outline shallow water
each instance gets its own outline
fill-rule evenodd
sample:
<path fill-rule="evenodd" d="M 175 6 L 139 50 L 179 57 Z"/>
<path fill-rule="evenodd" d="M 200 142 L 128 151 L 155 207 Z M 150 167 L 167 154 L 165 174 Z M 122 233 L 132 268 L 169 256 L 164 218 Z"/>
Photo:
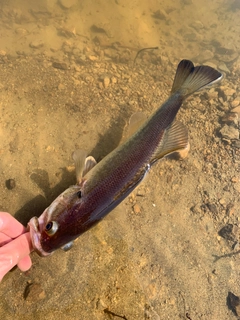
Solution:
<path fill-rule="evenodd" d="M 239 245 L 240 203 L 239 196 L 240 188 L 239 109 L 235 110 L 238 114 L 232 122 L 229 112 L 240 105 L 239 81 L 240 69 L 239 57 L 240 1 L 197 1 L 193 0 L 173 1 L 79 1 L 1 1 L 0 6 L 1 27 L 0 48 L 0 167 L 1 195 L 0 210 L 10 212 L 25 225 L 33 215 L 39 215 L 62 191 L 75 182 L 72 152 L 78 148 L 85 149 L 99 161 L 119 144 L 125 124 L 134 112 L 142 111 L 149 115 L 168 97 L 177 65 L 181 59 L 190 59 L 196 64 L 209 64 L 224 73 L 224 79 L 218 87 L 197 93 L 186 101 L 177 116 L 188 127 L 191 147 L 188 157 L 182 161 L 166 159 L 159 162 L 136 191 L 98 225 L 80 237 L 69 252 L 57 251 L 50 257 L 41 258 L 33 252 L 33 267 L 25 274 L 16 269 L 5 277 L 0 286 L 0 315 L 5 319 L 49 319 L 133 319 L 186 319 L 229 320 L 237 318 L 227 304 L 228 291 L 240 297 Z M 15 179 L 16 187 L 9 191 L 4 183 L 9 179 Z M 139 49 L 157 46 L 158 50 L 143 51 L 132 64 Z M 229 225 L 231 231 L 218 234 L 222 228 Z"/>

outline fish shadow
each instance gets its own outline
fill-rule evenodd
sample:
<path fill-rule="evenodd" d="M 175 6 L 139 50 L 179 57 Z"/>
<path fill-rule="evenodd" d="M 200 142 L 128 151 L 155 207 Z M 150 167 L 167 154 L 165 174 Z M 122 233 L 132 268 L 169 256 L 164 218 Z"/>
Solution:
<path fill-rule="evenodd" d="M 37 216 L 38 217 L 42 214 L 46 207 L 48 207 L 55 198 L 67 188 L 71 185 L 75 184 L 76 180 L 74 172 L 69 172 L 66 168 L 62 168 L 62 174 L 61 181 L 52 188 L 50 188 L 50 184 L 49 177 L 48 173 L 44 170 L 40 169 L 35 169 L 30 176 L 31 180 L 43 191 L 44 196 L 40 194 L 35 197 L 29 201 L 20 209 L 14 215 L 16 219 L 24 225 L 26 225 L 33 216 Z"/>
<path fill-rule="evenodd" d="M 75 172 L 70 172 L 65 168 L 61 168 L 62 174 L 61 181 L 56 185 L 52 189 L 50 186 L 49 175 L 47 171 L 40 169 L 35 169 L 30 176 L 31 180 L 41 189 L 44 195 L 38 195 L 25 204 L 24 206 L 15 213 L 14 217 L 25 226 L 33 216 L 39 217 L 43 212 L 52 202 L 55 199 L 65 190 L 70 186 L 76 184 Z M 124 126 L 126 123 L 126 114 L 130 112 L 126 110 L 121 110 L 121 114 L 117 116 L 110 127 L 105 133 L 104 135 L 99 135 L 99 140 L 95 147 L 89 153 L 89 155 L 92 155 L 98 162 L 108 154 L 115 148 L 116 148 L 121 140 Z M 71 150 L 68 152 L 72 152 L 75 150 Z"/>
<path fill-rule="evenodd" d="M 130 109 L 126 106 L 121 109 L 121 114 L 118 115 L 112 122 L 109 128 L 103 135 L 99 134 L 99 138 L 97 143 L 95 147 L 89 153 L 89 155 L 93 156 L 96 160 L 98 162 L 101 160 L 119 145 L 123 135 L 124 128 L 127 122 L 126 119 L 128 120 L 132 114 L 129 110 Z"/>

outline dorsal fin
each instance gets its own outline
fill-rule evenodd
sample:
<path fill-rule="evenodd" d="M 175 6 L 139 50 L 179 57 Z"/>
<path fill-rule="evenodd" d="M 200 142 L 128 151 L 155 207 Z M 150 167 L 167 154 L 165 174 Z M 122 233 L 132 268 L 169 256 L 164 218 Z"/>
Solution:
<path fill-rule="evenodd" d="M 122 137 L 121 143 L 125 142 L 125 141 L 135 133 L 147 119 L 147 117 L 144 113 L 140 112 L 137 112 L 133 114 L 132 115 L 130 118 L 128 123 L 125 127 L 123 133 L 123 139 Z"/>

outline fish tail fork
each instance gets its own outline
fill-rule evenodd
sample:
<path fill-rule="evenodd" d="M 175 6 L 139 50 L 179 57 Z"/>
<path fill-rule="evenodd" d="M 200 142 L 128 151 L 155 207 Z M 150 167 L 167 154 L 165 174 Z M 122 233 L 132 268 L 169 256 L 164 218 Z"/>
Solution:
<path fill-rule="evenodd" d="M 216 82 L 220 81 L 222 78 L 222 74 L 213 68 L 208 66 L 199 66 L 195 67 L 191 61 L 187 60 L 182 60 L 179 64 L 175 76 L 171 93 L 173 94 L 179 92 L 185 98 L 204 87 L 209 86 Z"/>

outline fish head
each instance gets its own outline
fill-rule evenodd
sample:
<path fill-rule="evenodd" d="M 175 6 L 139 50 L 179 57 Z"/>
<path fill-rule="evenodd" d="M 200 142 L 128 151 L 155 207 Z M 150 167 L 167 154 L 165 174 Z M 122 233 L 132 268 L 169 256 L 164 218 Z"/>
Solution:
<path fill-rule="evenodd" d="M 81 213 L 84 201 L 81 196 L 81 186 L 77 185 L 68 188 L 53 201 L 51 205 L 47 208 L 45 210 L 39 218 L 35 217 L 31 218 L 28 224 L 29 226 L 31 239 L 34 250 L 41 256 L 47 256 L 57 249 L 61 247 L 74 240 L 78 236 L 74 231 L 74 219 L 71 219 L 71 215 L 75 212 L 72 211 L 77 207 L 78 212 Z"/>

